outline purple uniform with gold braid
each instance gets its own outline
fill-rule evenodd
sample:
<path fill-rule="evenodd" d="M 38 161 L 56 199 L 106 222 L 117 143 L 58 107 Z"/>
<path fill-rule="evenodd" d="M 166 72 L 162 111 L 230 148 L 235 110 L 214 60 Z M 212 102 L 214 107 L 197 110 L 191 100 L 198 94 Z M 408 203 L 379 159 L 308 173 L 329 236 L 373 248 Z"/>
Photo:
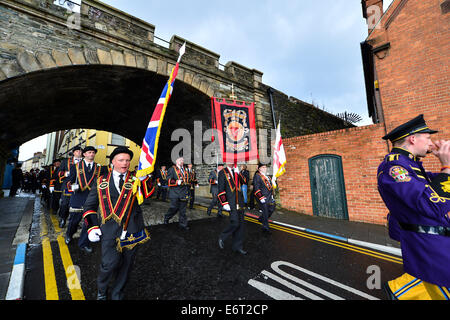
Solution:
<path fill-rule="evenodd" d="M 378 167 L 378 190 L 390 213 L 390 234 L 396 235 L 401 243 L 404 271 L 413 276 L 425 281 L 439 286 L 450 287 L 450 175 L 443 173 L 431 173 L 424 170 L 422 162 L 404 148 L 393 148 Z"/>

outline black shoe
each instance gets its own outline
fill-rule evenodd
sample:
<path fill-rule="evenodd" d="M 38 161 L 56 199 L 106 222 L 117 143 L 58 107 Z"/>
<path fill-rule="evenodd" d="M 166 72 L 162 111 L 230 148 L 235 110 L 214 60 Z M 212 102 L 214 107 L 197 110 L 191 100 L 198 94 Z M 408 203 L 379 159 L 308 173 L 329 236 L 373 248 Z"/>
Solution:
<path fill-rule="evenodd" d="M 240 250 L 235 250 L 235 252 L 243 255 L 247 255 L 248 253 L 248 252 L 242 249 L 238 249 Z"/>
<path fill-rule="evenodd" d="M 224 249 L 224 243 L 222 239 L 220 237 L 218 241 L 218 242 L 220 249 Z"/>
<path fill-rule="evenodd" d="M 169 224 L 169 220 L 168 219 L 164 219 L 164 225 L 168 225 Z"/>
<path fill-rule="evenodd" d="M 189 226 L 183 226 L 179 225 L 179 228 L 185 231 L 186 231 L 190 230 Z"/>
<path fill-rule="evenodd" d="M 86 246 L 84 247 L 79 248 L 82 250 L 80 251 L 82 251 L 89 254 L 92 253 L 93 249 L 92 251 L 92 248 Z"/>
<path fill-rule="evenodd" d="M 221 218 L 225 216 L 221 213 L 218 213 L 217 216 L 217 218 Z"/>
<path fill-rule="evenodd" d="M 97 300 L 107 300 L 107 296 L 106 292 L 105 294 L 98 292 L 97 296 Z"/>
<path fill-rule="evenodd" d="M 388 298 L 388 300 L 398 300 L 397 296 L 396 298 L 389 286 L 387 282 L 386 281 L 383 285 L 383 287 L 384 291 Z"/>
<path fill-rule="evenodd" d="M 65 242 L 67 246 L 71 241 L 72 239 L 66 235 L 65 236 Z"/>

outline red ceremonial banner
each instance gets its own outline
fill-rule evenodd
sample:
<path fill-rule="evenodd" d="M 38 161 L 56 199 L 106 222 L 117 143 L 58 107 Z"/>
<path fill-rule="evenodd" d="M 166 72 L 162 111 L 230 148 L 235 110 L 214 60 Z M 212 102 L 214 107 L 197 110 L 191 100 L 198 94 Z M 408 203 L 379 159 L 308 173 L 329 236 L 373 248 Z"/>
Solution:
<path fill-rule="evenodd" d="M 212 97 L 212 127 L 216 129 L 218 142 L 221 150 L 223 162 L 246 162 L 258 158 L 257 141 L 255 123 L 255 116 L 254 103 L 247 104 L 246 102 L 229 101 L 222 99 Z"/>

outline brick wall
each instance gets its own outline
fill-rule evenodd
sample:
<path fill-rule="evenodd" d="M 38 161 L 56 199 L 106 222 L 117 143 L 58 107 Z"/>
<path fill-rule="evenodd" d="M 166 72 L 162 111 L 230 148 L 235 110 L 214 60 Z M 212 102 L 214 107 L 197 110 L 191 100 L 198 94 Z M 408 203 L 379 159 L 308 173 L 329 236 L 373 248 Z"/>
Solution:
<path fill-rule="evenodd" d="M 387 144 L 380 138 L 385 134 L 383 124 L 372 125 L 333 131 L 285 139 L 283 140 L 287 159 L 286 174 L 278 178 L 281 204 L 284 208 L 303 213 L 313 215 L 313 211 L 311 195 L 308 159 L 321 154 L 332 154 L 341 156 L 345 183 L 349 220 L 380 224 L 384 224 L 387 211 L 377 191 L 376 175 L 378 166 L 387 152 Z"/>
<path fill-rule="evenodd" d="M 396 0 L 382 19 L 379 29 L 375 29 L 367 38 L 367 42 L 373 46 L 376 75 L 379 82 L 379 90 L 385 123 L 284 139 L 287 161 L 286 174 L 279 178 L 281 203 L 284 208 L 312 215 L 313 211 L 311 195 L 308 159 L 319 154 L 333 154 L 342 156 L 349 220 L 380 224 L 385 224 L 386 208 L 377 191 L 376 171 L 379 164 L 392 146 L 381 139 L 386 132 L 422 113 L 430 127 L 440 131 L 433 139 L 450 139 L 450 71 L 449 67 L 450 55 L 450 13 L 442 9 L 443 0 Z M 431 171 L 440 171 L 440 162 L 431 155 L 424 159 L 425 169 Z"/>
<path fill-rule="evenodd" d="M 442 13 L 441 6 L 442 0 L 410 0 L 406 1 L 397 1 L 396 7 L 389 11 L 382 24 L 382 28 L 371 34 L 367 41 L 377 48 L 384 43 L 390 42 L 390 48 L 375 54 L 375 66 L 379 81 L 381 98 L 387 132 L 400 124 L 422 113 L 429 126 L 441 132 L 433 138 L 442 139 L 450 139 L 450 96 L 449 92 L 450 84 L 450 13 Z M 437 171 L 440 166 L 435 157 L 428 157 L 424 162 L 427 169 Z"/>

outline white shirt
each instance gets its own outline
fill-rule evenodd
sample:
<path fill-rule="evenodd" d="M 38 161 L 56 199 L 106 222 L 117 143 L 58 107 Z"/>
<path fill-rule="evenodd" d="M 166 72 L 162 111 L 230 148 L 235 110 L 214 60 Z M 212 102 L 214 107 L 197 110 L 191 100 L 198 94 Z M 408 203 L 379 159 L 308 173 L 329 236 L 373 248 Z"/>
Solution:
<path fill-rule="evenodd" d="M 88 168 L 89 168 L 88 166 L 90 163 L 91 167 L 91 171 L 94 167 L 94 161 L 88 162 L 85 158 L 84 161 L 87 169 Z"/>
<path fill-rule="evenodd" d="M 115 187 L 119 194 L 120 194 L 121 191 L 119 187 L 120 178 L 120 174 L 121 175 L 123 174 L 118 172 L 114 170 L 113 171 L 113 178 Z M 125 181 L 126 177 L 127 174 L 125 172 L 123 175 L 123 181 Z"/>

